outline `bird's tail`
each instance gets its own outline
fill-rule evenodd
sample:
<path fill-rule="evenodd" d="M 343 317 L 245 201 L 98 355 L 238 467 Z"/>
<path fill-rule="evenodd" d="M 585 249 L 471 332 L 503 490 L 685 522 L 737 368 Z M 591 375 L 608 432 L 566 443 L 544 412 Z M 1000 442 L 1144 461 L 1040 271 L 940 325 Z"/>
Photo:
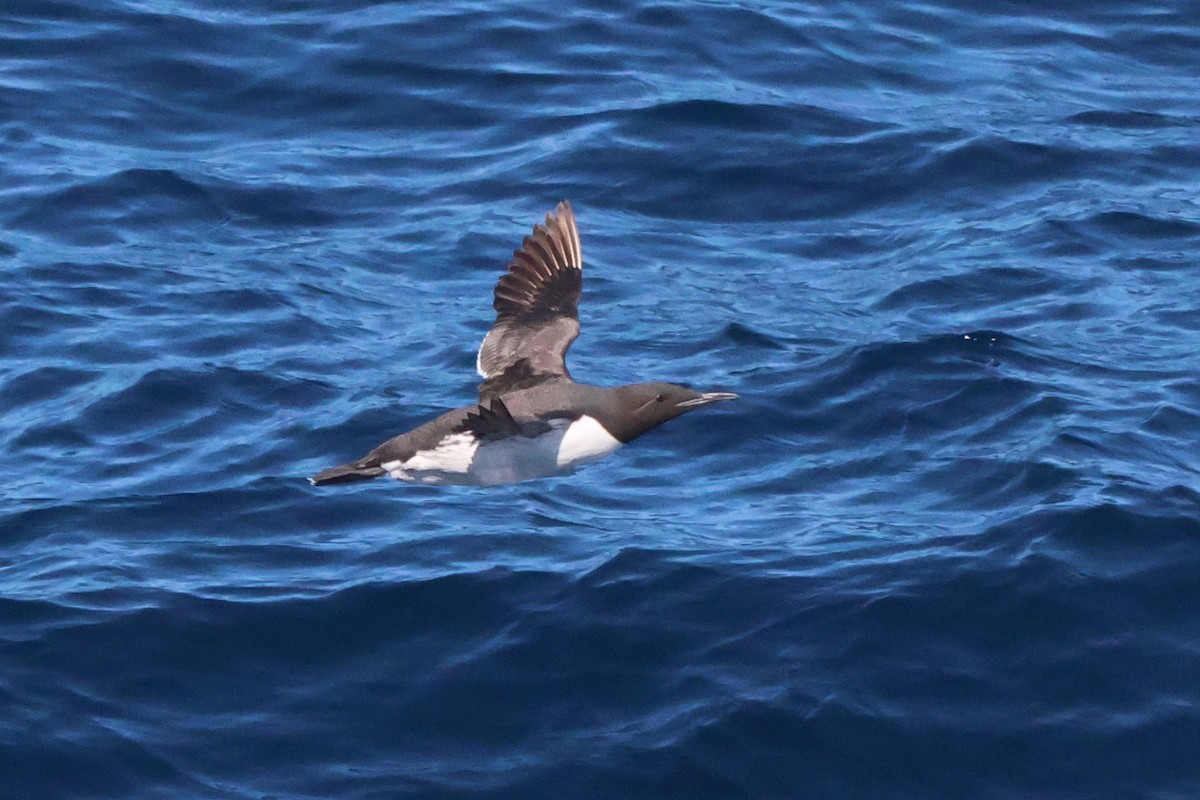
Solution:
<path fill-rule="evenodd" d="M 370 479 L 384 475 L 386 471 L 378 465 L 366 466 L 359 464 L 346 464 L 323 470 L 309 478 L 310 483 L 315 486 L 338 484 Z"/>

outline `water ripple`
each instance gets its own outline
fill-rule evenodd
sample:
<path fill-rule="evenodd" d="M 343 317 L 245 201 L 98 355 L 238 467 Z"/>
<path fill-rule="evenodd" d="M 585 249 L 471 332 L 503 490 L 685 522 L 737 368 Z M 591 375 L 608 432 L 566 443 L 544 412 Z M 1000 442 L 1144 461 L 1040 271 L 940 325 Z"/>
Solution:
<path fill-rule="evenodd" d="M 1195 253 L 1200 242 L 1193 4 L 1013 4 L 566 4 L 541 14 L 513 6 L 288 2 L 268 12 L 189 0 L 165 4 L 10 0 L 0 18 L 6 65 L 0 76 L 0 462 L 0 771 L 8 797 L 1035 797 L 1065 795 L 1194 798 L 1200 530 Z M 488 490 L 369 484 L 319 492 L 303 478 L 472 397 L 474 350 L 491 320 L 491 285 L 529 225 L 565 196 L 576 204 L 588 266 L 572 374 L 598 384 L 658 378 L 740 393 L 740 401 L 677 420 L 575 476 Z"/>

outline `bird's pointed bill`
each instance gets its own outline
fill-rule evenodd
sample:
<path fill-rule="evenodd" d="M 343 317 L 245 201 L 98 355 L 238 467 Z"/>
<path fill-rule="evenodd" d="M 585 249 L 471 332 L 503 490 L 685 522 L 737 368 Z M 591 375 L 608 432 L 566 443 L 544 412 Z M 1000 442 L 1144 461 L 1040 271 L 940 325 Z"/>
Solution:
<path fill-rule="evenodd" d="M 738 394 L 725 392 L 709 392 L 702 394 L 698 397 L 683 401 L 677 404 L 677 408 L 694 408 L 738 398 Z"/>

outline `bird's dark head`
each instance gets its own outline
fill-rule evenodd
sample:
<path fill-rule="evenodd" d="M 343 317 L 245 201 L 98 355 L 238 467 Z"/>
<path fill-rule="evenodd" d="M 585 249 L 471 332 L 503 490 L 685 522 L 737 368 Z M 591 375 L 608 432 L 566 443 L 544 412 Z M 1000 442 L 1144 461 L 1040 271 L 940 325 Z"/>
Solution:
<path fill-rule="evenodd" d="M 620 441 L 627 442 L 672 419 L 695 409 L 714 403 L 736 398 L 737 394 L 720 392 L 701 393 L 681 385 L 659 382 L 632 384 L 613 389 L 621 412 L 621 423 L 616 433 Z"/>

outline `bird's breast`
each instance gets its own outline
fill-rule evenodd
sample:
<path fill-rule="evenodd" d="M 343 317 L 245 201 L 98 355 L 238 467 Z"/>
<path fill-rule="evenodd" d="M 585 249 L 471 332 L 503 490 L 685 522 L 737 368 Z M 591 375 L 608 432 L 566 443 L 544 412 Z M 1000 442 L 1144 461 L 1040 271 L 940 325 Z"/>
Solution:
<path fill-rule="evenodd" d="M 566 425 L 557 448 L 556 458 L 559 466 L 568 468 L 600 458 L 616 450 L 622 443 L 611 434 L 593 417 L 584 415 Z"/>
<path fill-rule="evenodd" d="M 479 439 L 469 433 L 456 433 L 445 436 L 434 447 L 417 452 L 404 461 L 397 460 L 381 464 L 391 477 L 404 481 L 437 484 L 497 485 L 568 473 L 581 465 L 609 454 L 622 444 L 593 418 L 584 416 L 574 420 L 551 420 L 549 429 L 536 436 L 511 436 L 498 439 Z"/>

